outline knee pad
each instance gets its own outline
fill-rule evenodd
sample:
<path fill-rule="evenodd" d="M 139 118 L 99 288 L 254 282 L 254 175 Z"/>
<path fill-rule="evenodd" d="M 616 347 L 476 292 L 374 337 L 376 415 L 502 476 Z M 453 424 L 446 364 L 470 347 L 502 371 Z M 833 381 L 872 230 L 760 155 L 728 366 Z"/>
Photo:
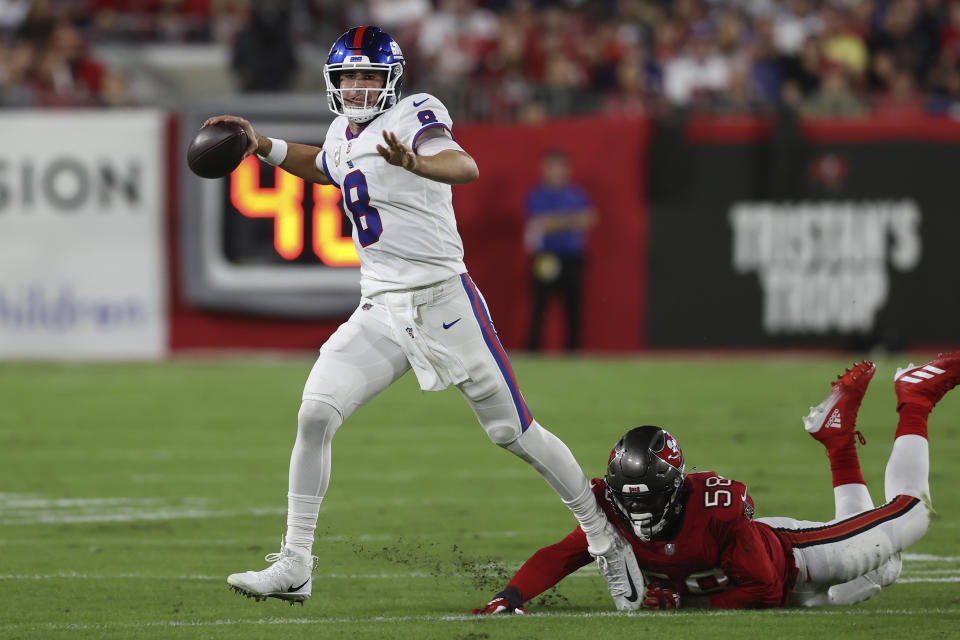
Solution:
<path fill-rule="evenodd" d="M 485 425 L 485 430 L 489 438 L 497 445 L 503 447 L 507 447 L 516 441 L 522 434 L 519 424 L 507 423 L 499 422 L 488 426 Z"/>
<path fill-rule="evenodd" d="M 312 438 L 317 437 L 322 438 L 328 429 L 338 427 L 341 421 L 339 413 L 336 408 L 326 402 L 309 399 L 303 399 L 298 414 L 298 435 Z"/>

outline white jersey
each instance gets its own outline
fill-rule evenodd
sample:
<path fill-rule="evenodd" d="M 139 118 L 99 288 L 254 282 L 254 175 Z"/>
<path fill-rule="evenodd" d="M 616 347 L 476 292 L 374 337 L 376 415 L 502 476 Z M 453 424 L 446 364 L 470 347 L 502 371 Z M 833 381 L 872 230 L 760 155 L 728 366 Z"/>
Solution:
<path fill-rule="evenodd" d="M 377 144 L 386 147 L 382 132 L 394 132 L 399 140 L 415 151 L 418 140 L 423 132 L 439 126 L 451 131 L 452 121 L 446 108 L 436 97 L 422 93 L 406 97 L 370 122 L 354 137 L 350 131 L 348 119 L 340 115 L 329 127 L 322 151 L 317 157 L 317 165 L 342 192 L 344 205 L 353 222 L 352 236 L 361 262 L 361 294 L 366 297 L 387 291 L 403 290 L 439 282 L 465 272 L 462 242 L 457 230 L 450 185 L 420 177 L 398 166 L 389 165 L 376 150 Z"/>

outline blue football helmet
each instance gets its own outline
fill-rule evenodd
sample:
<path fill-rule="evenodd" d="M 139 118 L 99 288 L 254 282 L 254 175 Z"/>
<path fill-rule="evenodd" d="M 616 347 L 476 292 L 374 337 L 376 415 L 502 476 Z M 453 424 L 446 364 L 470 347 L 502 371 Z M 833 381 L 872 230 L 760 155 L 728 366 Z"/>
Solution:
<path fill-rule="evenodd" d="M 334 42 L 323 70 L 327 88 L 328 107 L 335 113 L 346 116 L 349 120 L 359 123 L 367 122 L 396 104 L 400 97 L 400 88 L 405 67 L 404 57 L 398 44 L 391 36 L 378 27 L 360 26 L 348 30 Z M 350 106 L 345 103 L 340 85 L 342 71 L 355 69 L 382 71 L 386 73 L 386 82 L 383 88 L 355 89 L 350 91 L 365 91 L 367 98 L 362 106 Z"/>

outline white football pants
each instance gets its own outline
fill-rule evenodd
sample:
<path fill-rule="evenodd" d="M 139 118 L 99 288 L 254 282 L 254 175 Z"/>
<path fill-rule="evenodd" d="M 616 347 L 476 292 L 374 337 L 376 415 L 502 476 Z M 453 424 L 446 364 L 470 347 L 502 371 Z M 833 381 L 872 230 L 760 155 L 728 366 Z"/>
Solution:
<path fill-rule="evenodd" d="M 483 298 L 467 273 L 428 287 L 362 299 L 359 307 L 322 347 L 305 385 L 299 417 L 298 437 L 291 460 L 289 494 L 304 501 L 298 523 L 306 525 L 317 517 L 309 499 L 314 497 L 317 508 L 329 485 L 331 440 L 341 422 L 412 368 L 409 357 L 418 358 L 417 375 L 421 382 L 448 379 L 455 383 L 492 441 L 527 461 L 542 475 L 582 523 L 594 518 L 600 526 L 603 520 L 581 468 L 565 444 L 543 428 L 533 418 L 519 390 L 510 362 L 498 339 Z"/>
<path fill-rule="evenodd" d="M 929 463 L 928 443 L 924 438 L 914 435 L 906 435 L 896 439 L 887 467 L 885 490 L 888 502 L 881 506 L 828 522 L 815 522 L 783 517 L 764 518 L 758 519 L 779 530 L 793 545 L 794 558 L 798 568 L 797 580 L 789 604 L 797 606 L 813 606 L 829 604 L 853 604 L 873 596 L 899 576 L 901 565 L 899 553 L 917 541 L 925 534 L 930 522 L 928 473 Z"/>

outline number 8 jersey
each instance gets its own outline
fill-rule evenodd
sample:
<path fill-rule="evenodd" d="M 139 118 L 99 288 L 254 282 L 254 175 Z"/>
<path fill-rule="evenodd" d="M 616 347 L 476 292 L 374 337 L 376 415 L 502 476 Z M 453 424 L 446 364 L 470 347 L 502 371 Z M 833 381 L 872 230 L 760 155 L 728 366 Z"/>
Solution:
<path fill-rule="evenodd" d="M 427 94 L 416 94 L 407 97 L 363 127 L 355 137 L 345 116 L 336 117 L 328 130 L 322 152 L 317 155 L 316 164 L 342 192 L 344 207 L 353 224 L 352 236 L 361 262 L 361 292 L 364 298 L 387 291 L 408 289 L 435 283 L 465 272 L 462 242 L 457 230 L 450 185 L 418 176 L 403 168 L 389 164 L 376 150 L 377 144 L 386 147 L 383 131 L 395 133 L 400 141 L 416 152 L 417 145 L 425 132 L 444 128 L 452 135 L 452 121 L 446 108 L 438 99 Z"/>

